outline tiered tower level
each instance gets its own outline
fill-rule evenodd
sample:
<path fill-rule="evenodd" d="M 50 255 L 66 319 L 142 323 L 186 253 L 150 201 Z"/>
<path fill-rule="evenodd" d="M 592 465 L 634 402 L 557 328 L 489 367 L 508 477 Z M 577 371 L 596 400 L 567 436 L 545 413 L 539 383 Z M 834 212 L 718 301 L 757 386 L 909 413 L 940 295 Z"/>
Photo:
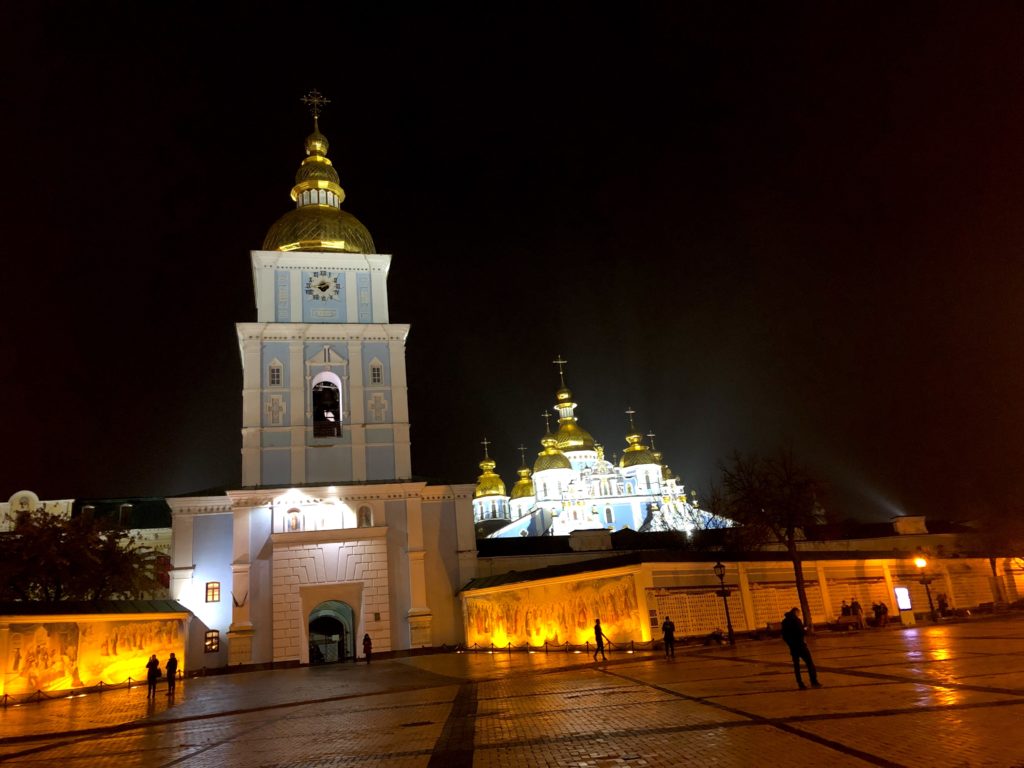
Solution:
<path fill-rule="evenodd" d="M 317 125 L 323 99 L 315 93 L 307 100 L 313 114 L 313 131 L 304 142 L 306 155 L 297 172 L 291 194 L 296 206 L 272 225 L 260 250 L 251 253 L 258 322 L 236 324 L 243 368 L 242 462 L 244 487 L 285 486 L 408 479 L 411 475 L 405 348 L 409 325 L 389 323 L 387 281 L 391 255 L 377 254 L 369 231 L 341 206 L 346 197 L 328 153 L 329 143 Z"/>
<path fill-rule="evenodd" d="M 560 382 L 553 409 L 558 417 L 557 427 L 552 433 L 548 412 L 543 413 L 547 429 L 540 441 L 542 447 L 531 469 L 526 463 L 524 447 L 519 446 L 523 460 L 510 497 L 487 451 L 487 440 L 473 504 L 477 537 L 566 535 L 576 530 L 595 529 L 650 531 L 687 531 L 722 524 L 700 508 L 694 492 L 688 497 L 683 483 L 674 475 L 651 440 L 649 448 L 644 442 L 644 436 L 635 426 L 633 409 L 627 409 L 628 427 L 622 456 L 616 465 L 606 459 L 601 445 L 579 424 L 575 412 L 578 406 L 565 380 L 565 359 L 556 358 Z"/>

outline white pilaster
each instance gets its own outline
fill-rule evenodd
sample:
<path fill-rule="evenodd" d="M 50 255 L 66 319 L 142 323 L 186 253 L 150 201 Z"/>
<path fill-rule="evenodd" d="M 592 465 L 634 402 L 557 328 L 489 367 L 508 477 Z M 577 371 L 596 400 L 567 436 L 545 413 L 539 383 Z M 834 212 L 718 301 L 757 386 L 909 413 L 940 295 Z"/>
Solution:
<path fill-rule="evenodd" d="M 350 340 L 348 344 L 348 366 L 350 401 L 347 405 L 350 411 L 349 421 L 353 424 L 365 424 L 365 393 L 363 385 L 363 352 L 362 341 Z"/>

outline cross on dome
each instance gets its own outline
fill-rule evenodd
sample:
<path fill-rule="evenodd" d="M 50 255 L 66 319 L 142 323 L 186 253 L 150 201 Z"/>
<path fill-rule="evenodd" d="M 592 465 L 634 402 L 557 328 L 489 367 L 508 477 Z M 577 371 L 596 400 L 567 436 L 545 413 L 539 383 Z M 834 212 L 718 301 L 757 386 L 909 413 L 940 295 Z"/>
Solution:
<path fill-rule="evenodd" d="M 488 446 L 492 443 L 486 437 L 481 441 L 481 445 L 485 448 L 484 449 L 485 458 L 489 458 L 488 451 Z"/>
<path fill-rule="evenodd" d="M 316 89 L 312 89 L 308 94 L 301 97 L 301 101 L 309 107 L 312 116 L 317 120 L 322 111 L 323 107 L 331 102 Z"/>
<path fill-rule="evenodd" d="M 567 360 L 563 359 L 560 353 L 552 363 L 558 366 L 558 367 L 561 384 L 563 388 L 565 386 L 564 373 L 564 367 L 567 363 Z"/>

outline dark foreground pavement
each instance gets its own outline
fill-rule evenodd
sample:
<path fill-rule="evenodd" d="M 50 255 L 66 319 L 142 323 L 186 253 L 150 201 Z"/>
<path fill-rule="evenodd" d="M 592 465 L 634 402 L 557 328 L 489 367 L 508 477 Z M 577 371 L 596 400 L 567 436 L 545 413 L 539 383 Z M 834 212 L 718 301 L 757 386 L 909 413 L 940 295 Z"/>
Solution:
<path fill-rule="evenodd" d="M 680 647 L 675 660 L 613 653 L 608 663 L 592 664 L 587 656 L 561 653 L 426 656 L 377 662 L 219 676 L 183 681 L 173 701 L 161 692 L 155 703 L 147 703 L 145 686 L 0 710 L 0 764 L 7 766 L 116 766 L 120 768 L 175 766 L 235 768 L 358 766 L 705 766 L 1024 766 L 1024 616 L 955 624 L 820 635 L 811 641 L 824 689 L 797 691 L 786 649 L 780 640 L 741 641 L 735 649 Z"/>

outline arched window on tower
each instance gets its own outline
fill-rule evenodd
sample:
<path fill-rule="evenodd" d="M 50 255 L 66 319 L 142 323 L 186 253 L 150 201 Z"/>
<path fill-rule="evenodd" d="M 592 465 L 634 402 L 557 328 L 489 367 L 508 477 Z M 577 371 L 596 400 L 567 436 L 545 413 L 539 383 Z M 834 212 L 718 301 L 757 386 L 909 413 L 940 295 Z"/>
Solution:
<path fill-rule="evenodd" d="M 367 505 L 364 505 L 359 508 L 358 512 L 357 521 L 358 527 L 373 527 L 373 512 L 371 507 Z"/>
<path fill-rule="evenodd" d="M 605 511 L 606 523 L 610 524 L 614 522 L 613 511 L 611 507 L 607 507 Z"/>
<path fill-rule="evenodd" d="M 312 391 L 312 409 L 314 437 L 341 437 L 341 416 L 342 412 L 341 403 L 341 381 L 337 375 L 329 371 L 317 374 L 313 380 Z"/>

